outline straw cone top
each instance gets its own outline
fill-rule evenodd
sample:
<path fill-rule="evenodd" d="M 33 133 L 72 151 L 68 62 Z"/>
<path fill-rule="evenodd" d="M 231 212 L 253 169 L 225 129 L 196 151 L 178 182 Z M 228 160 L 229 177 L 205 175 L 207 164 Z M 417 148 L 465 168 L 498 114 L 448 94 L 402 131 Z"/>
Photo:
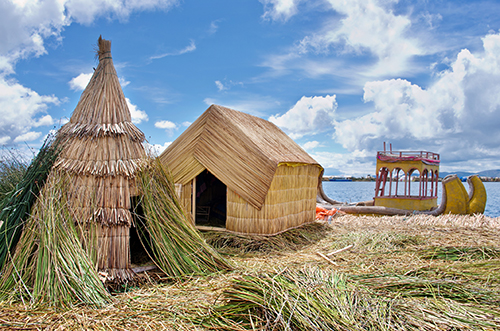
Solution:
<path fill-rule="evenodd" d="M 169 166 L 175 182 L 185 185 L 205 169 L 207 169 L 232 190 L 260 211 L 279 164 L 311 164 L 320 166 L 313 158 L 273 123 L 251 115 L 218 105 L 212 105 L 180 136 L 160 155 L 161 161 Z"/>
<path fill-rule="evenodd" d="M 98 49 L 99 63 L 89 83 L 83 93 L 71 117 L 70 121 L 59 130 L 58 137 L 66 143 L 61 156 L 54 167 L 80 174 L 100 176 L 113 176 L 120 175 L 127 178 L 133 177 L 145 154 L 142 144 L 145 135 L 131 122 L 131 115 L 114 67 L 111 55 L 111 42 L 100 37 L 98 41 L 99 51 Z"/>

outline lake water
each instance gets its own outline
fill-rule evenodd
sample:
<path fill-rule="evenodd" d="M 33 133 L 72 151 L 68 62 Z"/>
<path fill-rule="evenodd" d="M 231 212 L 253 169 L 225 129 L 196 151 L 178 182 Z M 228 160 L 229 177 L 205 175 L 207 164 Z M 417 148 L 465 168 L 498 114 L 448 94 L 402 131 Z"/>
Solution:
<path fill-rule="evenodd" d="M 374 196 L 375 182 L 323 182 L 323 189 L 327 196 L 334 200 L 348 203 L 353 202 L 372 200 Z M 500 182 L 485 182 L 484 185 L 487 192 L 487 202 L 484 215 L 492 217 L 500 217 Z M 441 201 L 441 194 L 442 184 L 439 182 L 438 189 L 438 205 Z M 467 189 L 468 191 L 468 183 L 463 183 Z M 414 187 L 418 187 L 418 183 L 415 183 Z"/>

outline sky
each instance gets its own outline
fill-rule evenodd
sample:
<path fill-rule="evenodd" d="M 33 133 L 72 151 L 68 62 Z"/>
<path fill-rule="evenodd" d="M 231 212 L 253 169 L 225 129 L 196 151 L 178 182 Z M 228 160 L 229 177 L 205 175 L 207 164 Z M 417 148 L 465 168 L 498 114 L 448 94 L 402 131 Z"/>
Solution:
<path fill-rule="evenodd" d="M 0 146 L 35 154 L 47 135 L 68 121 L 97 63 L 95 52 L 98 36 L 112 41 L 112 56 L 134 122 L 146 135 L 148 144 L 159 152 L 171 143 L 213 103 L 255 115 L 275 123 L 324 167 L 326 175 L 345 175 L 364 176 L 375 173 L 376 152 L 383 149 L 383 143 L 392 144 L 393 150 L 429 151 L 440 153 L 442 172 L 479 171 L 500 168 L 500 1 L 357 0 L 5 0 L 0 0 Z"/>

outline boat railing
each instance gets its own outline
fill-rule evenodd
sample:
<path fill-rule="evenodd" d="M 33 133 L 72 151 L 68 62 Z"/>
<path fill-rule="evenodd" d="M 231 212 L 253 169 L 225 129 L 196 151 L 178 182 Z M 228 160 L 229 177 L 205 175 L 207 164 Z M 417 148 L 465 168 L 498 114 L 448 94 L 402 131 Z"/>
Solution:
<path fill-rule="evenodd" d="M 439 161 L 441 156 L 437 153 L 426 151 L 378 151 L 376 156 L 381 156 L 397 158 L 405 158 L 412 157 Z"/>

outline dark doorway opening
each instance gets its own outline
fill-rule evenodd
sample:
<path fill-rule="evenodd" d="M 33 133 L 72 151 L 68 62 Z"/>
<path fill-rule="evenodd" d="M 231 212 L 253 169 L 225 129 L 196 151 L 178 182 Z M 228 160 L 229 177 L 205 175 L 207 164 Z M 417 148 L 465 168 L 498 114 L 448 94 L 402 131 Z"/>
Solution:
<path fill-rule="evenodd" d="M 150 241 L 150 237 L 145 227 L 144 211 L 143 210 L 140 197 L 131 197 L 132 207 L 131 211 L 133 218 L 133 223 L 130 229 L 130 237 L 129 241 L 130 253 L 130 260 L 133 268 L 134 267 L 147 265 L 152 263 L 150 256 L 151 252 Z"/>
<path fill-rule="evenodd" d="M 227 189 L 226 185 L 223 183 L 207 170 L 205 170 L 196 177 L 196 196 L 195 194 L 196 202 L 196 225 L 213 226 L 226 228 Z"/>

